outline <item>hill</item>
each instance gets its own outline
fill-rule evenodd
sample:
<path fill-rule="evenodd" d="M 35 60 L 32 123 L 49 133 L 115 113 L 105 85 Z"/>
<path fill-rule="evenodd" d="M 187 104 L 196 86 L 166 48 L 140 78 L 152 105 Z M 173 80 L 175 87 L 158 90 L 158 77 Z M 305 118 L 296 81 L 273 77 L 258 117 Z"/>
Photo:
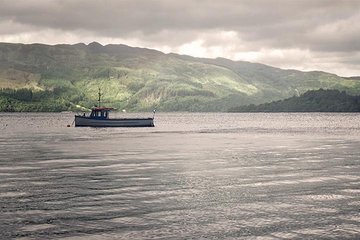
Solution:
<path fill-rule="evenodd" d="M 319 90 L 315 90 L 309 91 L 305 93 L 298 97 L 295 96 L 287 99 L 258 105 L 253 105 L 241 106 L 230 109 L 230 112 L 360 112 L 360 96 L 352 96 L 347 94 L 343 91 L 341 92 L 337 90 L 325 90 L 321 89 Z"/>
<path fill-rule="evenodd" d="M 52 107 L 56 105 L 56 110 L 75 110 L 80 107 L 88 108 L 96 104 L 97 92 L 100 86 L 103 92 L 105 104 L 132 111 L 147 111 L 156 107 L 162 111 L 223 111 L 240 105 L 257 104 L 283 99 L 315 89 L 337 89 L 352 94 L 360 94 L 360 82 L 356 79 L 343 78 L 333 74 L 322 72 L 304 72 L 293 70 L 284 70 L 260 64 L 240 61 L 233 61 L 221 58 L 213 59 L 196 58 L 174 54 L 165 54 L 155 50 L 131 47 L 124 45 L 109 45 L 103 46 L 98 43 L 94 42 L 87 45 L 81 43 L 72 45 L 16 44 L 0 43 L 0 89 L 0 104 L 6 105 L 6 109 L 16 111 L 36 111 L 44 105 L 49 106 L 44 109 L 51 111 Z M 20 97 L 22 88 L 29 90 L 32 97 Z"/>

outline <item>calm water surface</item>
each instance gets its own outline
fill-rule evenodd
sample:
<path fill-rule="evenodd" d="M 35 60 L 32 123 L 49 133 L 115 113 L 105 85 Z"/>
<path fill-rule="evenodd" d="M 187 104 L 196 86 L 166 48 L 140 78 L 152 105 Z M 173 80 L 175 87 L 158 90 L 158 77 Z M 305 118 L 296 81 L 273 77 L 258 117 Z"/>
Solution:
<path fill-rule="evenodd" d="M 360 239 L 360 114 L 322 114 L 318 113 L 286 114 L 162 113 L 156 115 L 155 128 L 116 128 L 106 129 L 65 127 L 73 121 L 73 114 L 45 114 L 23 113 L 7 114 L 1 113 L 0 121 L 0 239 L 236 239 Z"/>

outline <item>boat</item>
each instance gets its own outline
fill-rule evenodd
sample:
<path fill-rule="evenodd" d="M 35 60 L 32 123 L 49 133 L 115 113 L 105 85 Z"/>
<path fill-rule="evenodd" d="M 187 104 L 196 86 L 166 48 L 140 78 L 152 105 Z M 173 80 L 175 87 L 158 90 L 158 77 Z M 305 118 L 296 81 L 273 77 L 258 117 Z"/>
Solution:
<path fill-rule="evenodd" d="M 153 112 L 153 116 L 148 118 L 110 118 L 109 116 L 111 111 L 116 109 L 109 107 L 101 107 L 101 92 L 99 87 L 99 106 L 100 107 L 96 106 L 91 109 L 91 113 L 87 116 L 84 112 L 81 116 L 80 114 L 75 115 L 75 127 L 154 127 L 155 109 Z"/>

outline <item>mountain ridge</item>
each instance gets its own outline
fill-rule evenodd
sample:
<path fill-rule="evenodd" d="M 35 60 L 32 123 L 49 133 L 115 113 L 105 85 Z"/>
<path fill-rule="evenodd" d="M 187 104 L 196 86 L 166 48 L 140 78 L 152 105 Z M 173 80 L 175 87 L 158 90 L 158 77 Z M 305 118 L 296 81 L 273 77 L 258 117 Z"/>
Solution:
<path fill-rule="evenodd" d="M 71 106 L 78 105 L 90 108 L 97 96 L 98 87 L 102 88 L 105 94 L 104 101 L 120 109 L 126 109 L 132 111 L 142 111 L 154 108 L 165 111 L 225 111 L 230 108 L 242 105 L 257 104 L 279 100 L 303 93 L 309 90 L 323 89 L 335 89 L 354 94 L 360 94 L 360 83 L 357 79 L 340 77 L 335 74 L 318 71 L 304 72 L 296 70 L 281 69 L 263 64 L 240 61 L 235 61 L 224 58 L 200 58 L 172 53 L 165 53 L 153 49 L 132 47 L 122 44 L 112 44 L 102 45 L 96 42 L 87 43 L 49 45 L 43 44 L 28 44 L 0 43 L 0 88 L 16 89 L 27 88 L 33 91 L 54 91 L 58 92 L 57 98 L 71 102 Z"/>

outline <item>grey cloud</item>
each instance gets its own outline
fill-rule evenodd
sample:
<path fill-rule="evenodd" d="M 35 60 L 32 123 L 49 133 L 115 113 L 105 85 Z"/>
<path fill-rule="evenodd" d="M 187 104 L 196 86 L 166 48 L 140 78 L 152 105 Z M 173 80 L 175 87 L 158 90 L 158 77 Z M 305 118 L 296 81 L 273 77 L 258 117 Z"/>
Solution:
<path fill-rule="evenodd" d="M 252 39 L 287 37 L 293 34 L 295 36 L 325 24 L 342 20 L 358 13 L 360 1 L 348 1 L 330 0 L 314 1 L 310 0 L 294 1 L 279 0 L 271 1 L 234 1 L 230 0 L 220 1 L 202 0 L 198 1 L 188 0 L 178 1 L 156 0 L 128 0 L 124 1 L 112 0 L 103 1 L 99 0 L 25 0 L 21 1 L 1 0 L 0 19 L 9 19 L 18 23 L 66 30 L 81 29 L 92 31 L 111 36 L 124 35 L 135 32 L 154 34 L 166 30 L 199 30 L 219 29 L 239 31 L 245 38 Z"/>

